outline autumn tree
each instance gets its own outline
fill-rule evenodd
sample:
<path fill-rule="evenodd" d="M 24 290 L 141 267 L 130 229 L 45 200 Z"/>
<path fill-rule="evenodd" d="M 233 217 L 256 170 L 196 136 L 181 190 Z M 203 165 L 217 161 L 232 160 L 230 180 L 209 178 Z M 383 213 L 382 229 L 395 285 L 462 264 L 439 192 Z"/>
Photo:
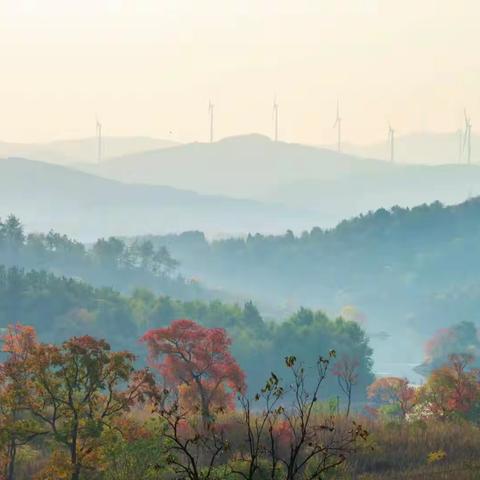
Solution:
<path fill-rule="evenodd" d="M 457 415 L 468 417 L 474 414 L 480 403 L 480 393 L 479 370 L 474 368 L 469 368 L 474 360 L 472 355 L 464 354 L 459 355 L 451 355 L 448 362 L 444 365 L 431 373 L 426 383 L 420 390 L 419 395 L 426 410 L 440 419 L 447 419 Z"/>
<path fill-rule="evenodd" d="M 437 331 L 425 344 L 425 360 L 417 369 L 421 374 L 425 375 L 449 362 L 450 355 L 460 355 L 464 354 L 471 355 L 478 358 L 480 351 L 480 341 L 474 323 L 463 321 L 448 328 L 444 328 Z"/>
<path fill-rule="evenodd" d="M 412 411 L 416 403 L 416 392 L 415 388 L 411 386 L 406 378 L 390 377 L 383 377 L 378 379 L 367 388 L 368 398 L 378 405 L 397 406 L 403 419 Z"/>
<path fill-rule="evenodd" d="M 81 470 L 90 468 L 89 459 L 96 451 L 102 431 L 111 427 L 114 420 L 125 412 L 138 400 L 143 400 L 147 386 L 151 385 L 153 381 L 148 371 L 135 371 L 134 366 L 135 356 L 128 352 L 112 352 L 108 343 L 89 336 L 71 338 L 60 346 L 40 344 L 35 349 L 31 367 L 33 380 L 29 397 L 29 407 L 35 417 L 43 421 L 53 434 L 56 441 L 67 447 L 69 454 L 71 480 L 79 480 Z"/>
<path fill-rule="evenodd" d="M 141 339 L 147 346 L 151 363 L 165 379 L 168 385 L 178 390 L 181 399 L 187 397 L 192 406 L 200 411 L 204 424 L 212 422 L 212 407 L 225 408 L 231 407 L 237 393 L 245 390 L 245 378 L 244 374 L 230 352 L 231 341 L 224 329 L 216 328 L 206 328 L 193 321 L 184 319 L 173 321 L 170 326 L 148 331 Z"/>
<path fill-rule="evenodd" d="M 48 432 L 42 424 L 29 415 L 28 404 L 28 388 L 31 381 L 29 368 L 32 352 L 37 344 L 35 331 L 32 327 L 17 325 L 9 325 L 6 332 L 1 338 L 2 344 L 2 350 L 6 355 L 6 359 L 0 366 L 0 441 L 5 447 L 4 479 L 13 480 L 15 473 L 15 462 L 18 448 L 30 442 L 35 438 Z"/>

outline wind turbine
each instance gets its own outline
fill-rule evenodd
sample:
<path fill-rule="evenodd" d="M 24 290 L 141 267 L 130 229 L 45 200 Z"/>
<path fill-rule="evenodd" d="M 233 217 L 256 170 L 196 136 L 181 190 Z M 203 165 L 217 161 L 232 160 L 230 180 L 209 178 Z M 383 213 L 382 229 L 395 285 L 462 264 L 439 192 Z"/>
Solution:
<path fill-rule="evenodd" d="M 100 121 L 99 122 L 98 117 L 96 117 L 96 127 L 97 147 L 97 159 L 98 163 L 100 163 L 102 159 L 102 125 Z"/>
<path fill-rule="evenodd" d="M 210 101 L 209 100 L 208 113 L 209 111 L 210 125 L 210 143 L 213 143 L 214 135 L 214 104 Z"/>
<path fill-rule="evenodd" d="M 278 140 L 278 125 L 279 107 L 275 95 L 273 105 L 272 115 L 274 122 L 274 139 L 276 143 Z"/>
<path fill-rule="evenodd" d="M 464 137 L 463 150 L 466 151 L 466 155 L 467 163 L 470 164 L 471 162 L 471 132 L 472 126 L 470 117 L 467 116 L 467 112 L 465 108 L 464 114 L 465 124 L 465 133 Z"/>
<path fill-rule="evenodd" d="M 395 154 L 394 147 L 395 135 L 395 131 L 392 127 L 390 123 L 389 125 L 388 135 L 388 139 L 390 146 L 390 160 L 393 164 L 394 160 L 394 152 Z"/>
<path fill-rule="evenodd" d="M 333 128 L 337 127 L 337 146 L 338 152 L 341 152 L 341 128 L 342 120 L 340 116 L 339 103 L 338 99 L 337 101 L 337 110 L 335 124 L 334 122 Z"/>
<path fill-rule="evenodd" d="M 463 154 L 463 132 L 461 128 L 460 128 L 457 133 L 458 133 L 458 149 L 459 147 L 458 154 L 458 160 L 460 164 L 462 162 Z"/>

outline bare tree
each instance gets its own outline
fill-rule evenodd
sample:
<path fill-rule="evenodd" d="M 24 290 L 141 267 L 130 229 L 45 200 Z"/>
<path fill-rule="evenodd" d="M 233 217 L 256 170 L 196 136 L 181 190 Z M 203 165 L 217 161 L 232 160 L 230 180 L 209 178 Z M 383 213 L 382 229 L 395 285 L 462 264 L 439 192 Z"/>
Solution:
<path fill-rule="evenodd" d="M 353 387 L 358 382 L 358 373 L 359 363 L 357 359 L 348 356 L 344 356 L 336 362 L 333 369 L 333 373 L 337 378 L 338 383 L 341 389 L 347 398 L 347 403 L 346 416 L 348 417 L 350 413 Z"/>
<path fill-rule="evenodd" d="M 313 370 L 314 378 L 312 387 L 308 389 L 306 384 L 307 376 L 307 369 L 302 363 L 298 363 L 294 356 L 286 357 L 285 362 L 293 381 L 285 387 L 278 376 L 272 373 L 261 393 L 255 396 L 255 401 L 263 403 L 263 409 L 258 413 L 252 412 L 251 403 L 248 399 L 242 397 L 243 420 L 247 433 L 247 447 L 242 457 L 244 469 L 232 469 L 232 473 L 236 473 L 245 480 L 252 480 L 256 472 L 262 467 L 261 462 L 267 460 L 269 465 L 269 476 L 272 480 L 280 478 L 287 480 L 311 480 L 320 479 L 324 474 L 345 462 L 348 455 L 356 449 L 358 439 L 367 439 L 368 433 L 361 425 L 352 422 L 351 426 L 337 425 L 335 417 L 320 418 L 315 412 L 321 386 L 325 380 L 331 359 L 335 357 L 335 351 L 330 351 L 328 358 L 320 357 Z"/>

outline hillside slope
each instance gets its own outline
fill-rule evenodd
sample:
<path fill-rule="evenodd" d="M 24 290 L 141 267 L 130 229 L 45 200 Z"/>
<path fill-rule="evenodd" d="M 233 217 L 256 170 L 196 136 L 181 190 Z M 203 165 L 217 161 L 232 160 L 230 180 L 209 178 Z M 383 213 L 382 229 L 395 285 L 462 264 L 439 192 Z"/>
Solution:
<path fill-rule="evenodd" d="M 456 206 L 445 207 L 438 203 L 407 209 L 395 208 L 390 211 L 384 209 L 340 223 L 336 228 L 330 230 L 314 229 L 298 237 L 288 234 L 280 236 L 252 235 L 245 239 L 230 239 L 208 242 L 200 232 L 194 232 L 154 239 L 157 244 L 165 245 L 180 262 L 184 271 L 206 283 L 271 303 L 282 304 L 287 311 L 300 305 L 325 309 L 332 314 L 339 314 L 345 306 L 353 307 L 371 335 L 384 330 L 402 344 L 407 360 L 409 352 L 421 352 L 421 343 L 439 329 L 464 320 L 480 323 L 479 311 L 480 307 L 480 197 Z M 393 344 L 376 342 L 375 349 L 381 356 L 382 348 L 395 348 Z"/>
<path fill-rule="evenodd" d="M 436 133 L 432 132 L 418 132 L 401 135 L 396 134 L 395 143 L 395 158 L 397 162 L 411 164 L 422 164 L 433 165 L 466 163 L 465 155 L 462 156 L 460 149 L 464 139 L 459 137 L 465 132 L 455 132 Z M 344 151 L 350 154 L 385 160 L 390 160 L 390 146 L 385 133 L 385 141 L 368 145 L 364 145 L 344 144 Z M 471 159 L 472 163 L 480 163 L 480 137 L 472 133 L 471 144 L 472 142 L 472 155 Z"/>
<path fill-rule="evenodd" d="M 459 203 L 469 196 L 480 193 L 480 167 L 475 165 L 446 165 L 436 166 L 393 164 L 383 161 L 343 154 L 331 150 L 273 141 L 258 134 L 228 138 L 212 144 L 191 144 L 112 159 L 98 166 L 89 166 L 87 170 L 104 177 L 124 181 L 153 184 L 166 184 L 180 188 L 192 189 L 199 192 L 249 198 L 278 203 L 291 207 L 311 210 L 317 222 L 309 225 L 333 226 L 345 218 L 349 218 L 372 209 L 397 205 L 409 207 L 426 202 L 441 201 L 448 204 Z"/>
<path fill-rule="evenodd" d="M 231 234 L 253 230 L 267 231 L 284 230 L 288 225 L 305 221 L 299 212 L 261 203 L 256 201 L 232 199 L 224 196 L 210 196 L 164 186 L 133 185 L 105 179 L 64 167 L 17 158 L 0 160 L 0 217 L 13 213 L 21 217 L 29 230 L 47 230 L 52 228 L 84 240 L 88 240 L 100 236 L 174 232 L 202 228 L 213 234 L 221 232 Z"/>
<path fill-rule="evenodd" d="M 68 140 L 62 140 L 44 143 L 33 143 L 29 144 L 19 143 L 0 142 L 0 157 L 23 157 L 35 160 L 64 165 L 70 165 L 78 163 L 96 163 L 98 158 L 97 149 L 97 139 L 94 137 Z M 104 136 L 102 139 L 102 158 L 106 159 L 122 155 L 126 155 L 143 152 L 150 150 L 172 147 L 178 143 L 172 141 L 147 137 L 120 137 Z"/>

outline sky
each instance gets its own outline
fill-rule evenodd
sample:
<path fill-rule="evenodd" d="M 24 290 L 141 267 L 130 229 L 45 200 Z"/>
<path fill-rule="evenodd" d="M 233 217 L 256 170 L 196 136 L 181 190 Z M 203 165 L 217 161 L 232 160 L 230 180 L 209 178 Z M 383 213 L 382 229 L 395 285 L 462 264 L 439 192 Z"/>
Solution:
<path fill-rule="evenodd" d="M 180 141 L 206 141 L 208 137 L 208 101 L 215 103 L 215 138 L 254 132 L 273 135 L 272 105 L 275 94 L 279 105 L 279 137 L 285 141 L 318 144 L 335 143 L 336 134 L 333 128 L 337 98 L 340 102 L 344 141 L 363 144 L 385 140 L 389 121 L 399 135 L 419 131 L 454 131 L 462 126 L 463 107 L 467 107 L 475 130 L 477 117 L 480 125 L 480 56 L 475 53 L 480 40 L 480 2 L 474 0 L 27 0 L 0 0 L 0 141 L 36 142 L 95 135 L 95 116 L 100 117 L 105 135 L 144 135 Z"/>

